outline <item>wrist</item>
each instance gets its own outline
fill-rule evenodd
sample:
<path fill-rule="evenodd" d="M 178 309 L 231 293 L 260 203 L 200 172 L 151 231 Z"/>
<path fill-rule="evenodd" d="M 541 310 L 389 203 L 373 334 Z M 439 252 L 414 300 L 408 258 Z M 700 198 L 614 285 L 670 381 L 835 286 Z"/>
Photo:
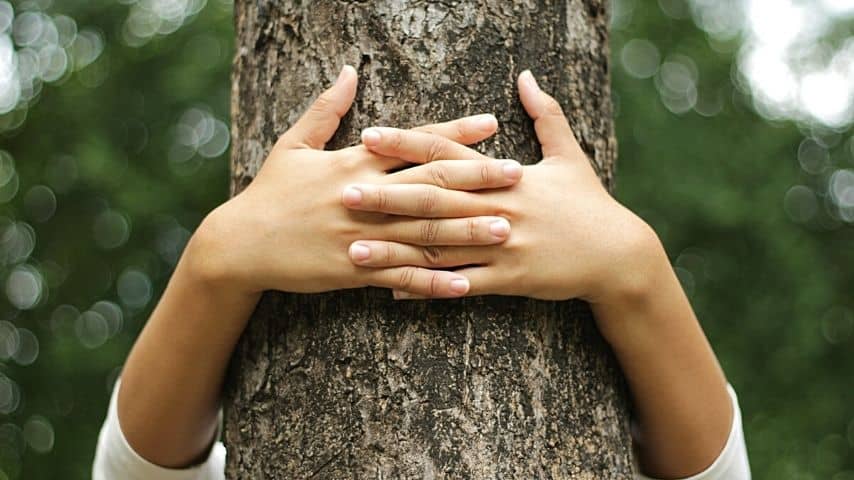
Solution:
<path fill-rule="evenodd" d="M 230 296 L 259 297 L 263 289 L 252 285 L 245 274 L 249 269 L 245 259 L 239 258 L 240 250 L 238 243 L 234 240 L 239 233 L 239 227 L 232 219 L 224 204 L 208 214 L 191 237 L 182 256 L 178 269 L 195 284 L 209 292 L 226 294 Z"/>
<path fill-rule="evenodd" d="M 605 338 L 612 345 L 623 343 L 626 338 L 639 340 L 645 337 L 642 333 L 658 325 L 650 325 L 660 320 L 654 315 L 644 314 L 656 309 L 656 303 L 665 302 L 674 295 L 683 295 L 678 279 L 673 271 L 664 248 L 655 232 L 646 223 L 640 222 L 636 229 L 624 236 L 620 254 L 614 256 L 616 268 L 596 295 L 588 299 L 596 319 L 597 325 Z"/>

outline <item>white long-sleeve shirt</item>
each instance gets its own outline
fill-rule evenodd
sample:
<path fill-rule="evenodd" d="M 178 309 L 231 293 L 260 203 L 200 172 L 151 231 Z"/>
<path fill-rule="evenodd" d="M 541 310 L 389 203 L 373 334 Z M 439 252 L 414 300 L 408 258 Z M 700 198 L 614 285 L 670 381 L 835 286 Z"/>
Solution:
<path fill-rule="evenodd" d="M 120 383 L 117 383 L 112 395 L 107 416 L 100 432 L 93 468 L 93 480 L 224 480 L 226 449 L 220 441 L 215 444 L 205 462 L 195 467 L 183 469 L 168 469 L 153 464 L 136 453 L 127 441 L 120 427 L 117 408 L 117 397 Z M 751 477 L 742 427 L 741 415 L 737 397 L 733 389 L 729 386 L 729 391 L 733 405 L 733 421 L 729 437 L 718 458 L 704 471 L 685 480 L 750 480 Z M 640 474 L 637 480 L 654 480 Z"/>

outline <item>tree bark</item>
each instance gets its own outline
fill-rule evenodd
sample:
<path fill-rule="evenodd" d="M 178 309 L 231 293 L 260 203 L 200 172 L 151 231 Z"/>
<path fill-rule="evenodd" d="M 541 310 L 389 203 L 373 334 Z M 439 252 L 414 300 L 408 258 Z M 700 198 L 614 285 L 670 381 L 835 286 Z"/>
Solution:
<path fill-rule="evenodd" d="M 266 293 L 238 347 L 227 383 L 224 438 L 228 449 L 227 478 L 420 479 L 447 478 L 474 479 L 631 479 L 633 474 L 626 396 L 617 366 L 594 326 L 588 306 L 578 301 L 546 302 L 520 298 L 483 297 L 451 301 L 394 302 L 389 291 L 363 289 L 317 295 Z M 237 52 L 234 69 L 232 191 L 237 192 L 249 183 L 278 136 L 287 129 L 348 62 L 357 68 L 361 80 L 357 100 L 329 147 L 336 148 L 357 142 L 360 130 L 371 125 L 411 126 L 491 111 L 499 118 L 501 133 L 479 146 L 488 155 L 531 163 L 541 159 L 533 129 L 518 100 L 514 81 L 520 70 L 531 68 L 546 91 L 553 92 L 562 104 L 581 143 L 606 184 L 611 183 L 616 147 L 612 124 L 608 62 L 606 0 L 504 1 L 336 1 L 236 0 Z"/>

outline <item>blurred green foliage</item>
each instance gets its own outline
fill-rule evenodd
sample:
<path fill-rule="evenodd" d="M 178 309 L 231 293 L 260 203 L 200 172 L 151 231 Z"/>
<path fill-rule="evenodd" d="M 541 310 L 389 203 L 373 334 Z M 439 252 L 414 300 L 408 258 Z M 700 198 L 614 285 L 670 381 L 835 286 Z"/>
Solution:
<path fill-rule="evenodd" d="M 229 96 L 233 35 L 230 0 L 161 0 L 165 17 L 153 18 L 150 0 L 32 0 L 8 3 L 19 18 L 24 12 L 43 12 L 50 17 L 33 17 L 14 41 L 41 48 L 24 31 L 52 19 L 55 38 L 47 63 L 15 109 L 0 116 L 0 288 L 0 479 L 87 478 L 110 388 L 130 346 L 163 287 L 187 238 L 206 212 L 226 198 Z M 612 39 L 613 75 L 620 152 L 618 196 L 658 230 L 722 363 L 741 398 L 754 479 L 854 479 L 854 273 L 854 231 L 827 193 L 834 174 L 853 167 L 854 144 L 847 129 L 760 117 L 736 72 L 740 38 L 715 42 L 687 16 L 673 15 L 677 0 L 634 2 L 616 16 Z M 694 97 L 673 97 L 666 84 L 691 76 Z M 677 62 L 668 81 L 660 62 Z M 833 32 L 844 37 L 850 26 L 841 21 Z M 4 11 L 0 0 L 0 31 Z"/>

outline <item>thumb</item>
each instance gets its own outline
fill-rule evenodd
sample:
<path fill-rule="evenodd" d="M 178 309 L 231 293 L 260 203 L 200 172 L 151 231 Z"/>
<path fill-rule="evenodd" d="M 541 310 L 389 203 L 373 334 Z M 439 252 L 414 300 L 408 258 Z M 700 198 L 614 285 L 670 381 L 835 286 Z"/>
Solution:
<path fill-rule="evenodd" d="M 279 142 L 288 148 L 302 148 L 323 149 L 338 128 L 340 121 L 350 108 L 355 96 L 358 79 L 356 71 L 352 66 L 345 64 L 334 84 L 320 95 L 302 116 L 282 137 Z"/>
<path fill-rule="evenodd" d="M 580 148 L 559 103 L 552 97 L 540 89 L 530 70 L 524 70 L 518 78 L 518 86 L 520 99 L 527 113 L 534 121 L 534 125 L 537 136 L 542 148 L 544 158 L 556 156 L 567 156 Z"/>

